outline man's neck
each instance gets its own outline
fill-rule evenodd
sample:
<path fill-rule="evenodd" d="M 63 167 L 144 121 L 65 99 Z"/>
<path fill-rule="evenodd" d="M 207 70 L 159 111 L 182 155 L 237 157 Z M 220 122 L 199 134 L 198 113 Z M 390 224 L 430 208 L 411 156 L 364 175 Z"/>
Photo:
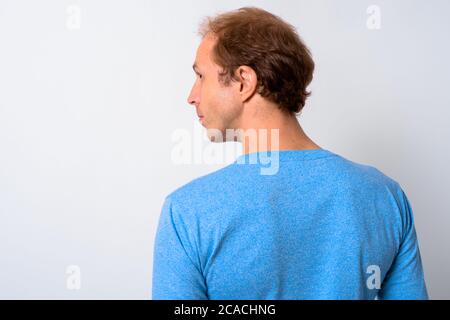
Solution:
<path fill-rule="evenodd" d="M 281 115 L 283 116 L 275 117 L 269 121 L 254 121 L 243 128 L 244 135 L 241 140 L 243 154 L 247 154 L 252 152 L 286 150 L 298 150 L 321 149 L 321 147 L 314 142 L 306 135 L 295 116 Z"/>

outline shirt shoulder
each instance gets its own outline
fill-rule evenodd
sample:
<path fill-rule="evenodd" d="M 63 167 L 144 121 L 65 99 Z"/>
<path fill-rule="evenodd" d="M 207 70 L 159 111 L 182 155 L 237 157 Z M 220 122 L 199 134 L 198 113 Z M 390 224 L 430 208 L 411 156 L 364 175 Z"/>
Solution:
<path fill-rule="evenodd" d="M 405 223 L 409 220 L 408 215 L 412 215 L 409 201 L 402 186 L 398 181 L 379 169 L 372 165 L 355 162 L 340 156 L 338 173 L 342 177 L 348 176 L 350 188 L 364 200 L 380 204 L 384 204 L 381 214 L 393 219 L 391 222 L 400 227 L 405 228 Z"/>
<path fill-rule="evenodd" d="M 350 160 L 340 155 L 337 155 L 335 164 L 337 167 L 335 171 L 339 178 L 344 179 L 348 179 L 353 181 L 359 185 L 368 185 L 375 187 L 388 188 L 392 192 L 397 193 L 399 189 L 401 189 L 399 182 L 376 167 L 375 166 Z"/>
<path fill-rule="evenodd" d="M 220 186 L 224 184 L 224 182 L 234 178 L 235 180 L 234 165 L 230 164 L 218 170 L 201 176 L 194 179 L 189 182 L 182 185 L 171 192 L 166 197 L 166 201 L 170 201 L 174 206 L 181 205 L 186 208 L 194 208 L 204 203 L 208 203 L 213 197 L 217 196 L 217 192 L 220 192 Z"/>

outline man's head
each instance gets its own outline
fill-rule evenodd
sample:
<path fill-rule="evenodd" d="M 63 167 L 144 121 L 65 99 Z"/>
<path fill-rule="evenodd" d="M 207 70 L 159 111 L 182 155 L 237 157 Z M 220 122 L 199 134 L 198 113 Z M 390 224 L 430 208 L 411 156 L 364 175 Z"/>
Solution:
<path fill-rule="evenodd" d="M 310 52 L 300 39 L 294 27 L 269 12 L 253 7 L 245 7 L 237 10 L 221 14 L 213 18 L 207 17 L 200 27 L 199 33 L 202 37 L 193 67 L 196 74 L 196 79 L 187 101 L 195 106 L 203 126 L 209 129 L 219 129 L 225 136 L 225 129 L 238 129 L 246 126 L 244 122 L 251 117 L 262 113 L 264 108 L 270 108 L 289 116 L 294 116 L 304 108 L 306 98 L 311 94 L 305 90 L 312 80 L 314 65 Z"/>

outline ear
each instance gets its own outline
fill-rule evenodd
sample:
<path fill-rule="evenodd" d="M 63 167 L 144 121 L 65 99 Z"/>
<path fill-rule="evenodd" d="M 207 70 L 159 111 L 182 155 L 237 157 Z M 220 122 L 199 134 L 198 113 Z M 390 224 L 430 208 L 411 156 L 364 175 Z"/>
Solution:
<path fill-rule="evenodd" d="M 236 71 L 236 75 L 239 80 L 238 82 L 239 88 L 239 93 L 241 97 L 241 102 L 245 102 L 249 99 L 255 94 L 257 85 L 257 76 L 255 72 L 251 67 L 247 66 L 239 66 Z"/>

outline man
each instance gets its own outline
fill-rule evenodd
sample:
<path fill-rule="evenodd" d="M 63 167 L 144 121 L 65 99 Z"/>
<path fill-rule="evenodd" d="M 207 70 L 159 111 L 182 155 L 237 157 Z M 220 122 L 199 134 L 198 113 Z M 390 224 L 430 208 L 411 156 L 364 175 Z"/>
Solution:
<path fill-rule="evenodd" d="M 293 27 L 276 16 L 258 8 L 243 8 L 204 20 L 200 30 L 202 41 L 197 51 L 194 67 L 197 77 L 187 102 L 195 106 L 201 124 L 214 133 L 210 139 L 216 141 L 240 141 L 244 152 L 235 162 L 217 171 L 199 178 L 179 188 L 165 198 L 155 239 L 152 295 L 154 299 L 428 299 L 411 207 L 405 194 L 398 183 L 373 167 L 353 162 L 319 146 L 304 133 L 296 118 L 309 94 L 306 89 L 312 78 L 314 64 L 310 54 Z M 251 158 L 262 161 L 269 154 L 277 156 L 277 170 L 264 174 Z M 276 135 L 265 136 L 272 130 Z M 246 135 L 250 130 L 256 135 Z"/>

